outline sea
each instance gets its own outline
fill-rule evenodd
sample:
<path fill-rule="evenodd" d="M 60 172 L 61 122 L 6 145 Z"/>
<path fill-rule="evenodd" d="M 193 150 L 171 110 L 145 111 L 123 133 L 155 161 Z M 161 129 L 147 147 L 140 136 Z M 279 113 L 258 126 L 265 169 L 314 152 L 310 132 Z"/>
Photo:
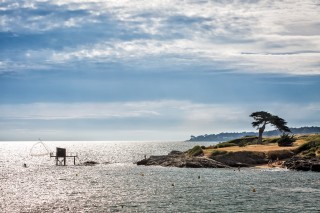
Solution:
<path fill-rule="evenodd" d="M 284 169 L 262 169 L 254 168 L 230 169 L 180 168 L 153 166 L 137 166 L 135 162 L 151 155 L 161 155 L 166 154 L 173 150 L 185 151 L 196 145 L 213 145 L 215 142 L 143 142 L 139 141 L 131 142 L 120 141 L 116 142 L 77 141 L 43 142 L 32 141 L 34 142 L 0 142 L 0 212 L 12 213 L 17 212 L 129 212 L 300 212 L 320 212 L 320 173 L 291 171 Z M 56 147 L 66 148 L 67 153 L 77 153 L 76 165 L 73 165 L 73 158 L 67 159 L 67 166 L 56 166 L 55 159 L 50 157 L 48 153 L 56 151 Z M 92 166 L 84 166 L 82 162 L 93 161 L 100 163 Z"/>

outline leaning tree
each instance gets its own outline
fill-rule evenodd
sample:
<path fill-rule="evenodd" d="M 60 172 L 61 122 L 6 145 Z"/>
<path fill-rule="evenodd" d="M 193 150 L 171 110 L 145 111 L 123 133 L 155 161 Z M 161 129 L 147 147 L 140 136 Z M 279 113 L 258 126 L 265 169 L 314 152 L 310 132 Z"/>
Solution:
<path fill-rule="evenodd" d="M 254 120 L 251 125 L 259 130 L 259 133 L 258 144 L 262 144 L 262 135 L 264 131 L 267 124 L 269 124 L 277 128 L 279 131 L 284 132 L 291 132 L 289 128 L 286 126 L 287 122 L 283 119 L 277 116 L 276 116 L 264 111 L 257 111 L 259 112 L 254 112 L 250 115 Z"/>

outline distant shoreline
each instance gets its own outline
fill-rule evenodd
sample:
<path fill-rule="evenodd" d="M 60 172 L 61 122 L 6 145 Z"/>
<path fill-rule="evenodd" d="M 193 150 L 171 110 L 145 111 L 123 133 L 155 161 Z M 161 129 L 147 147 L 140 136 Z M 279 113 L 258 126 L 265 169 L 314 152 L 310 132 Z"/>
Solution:
<path fill-rule="evenodd" d="M 190 139 L 185 141 L 190 142 L 216 142 L 232 140 L 238 138 L 240 138 L 246 136 L 257 136 L 259 132 L 221 132 L 223 133 L 215 134 L 207 134 L 203 135 L 195 136 L 192 135 Z M 320 132 L 320 127 L 316 127 L 312 126 L 313 127 L 308 127 L 290 128 L 292 134 L 319 134 Z M 270 131 L 265 131 L 264 133 L 264 137 L 272 137 L 281 135 L 281 132 L 277 130 L 274 130 Z"/>

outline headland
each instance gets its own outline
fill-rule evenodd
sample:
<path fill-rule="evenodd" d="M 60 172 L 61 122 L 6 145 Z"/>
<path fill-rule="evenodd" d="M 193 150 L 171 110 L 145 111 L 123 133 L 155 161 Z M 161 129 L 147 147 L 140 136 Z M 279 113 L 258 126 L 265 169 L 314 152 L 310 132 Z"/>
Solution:
<path fill-rule="evenodd" d="M 196 146 L 191 149 L 184 152 L 173 151 L 167 155 L 161 156 L 151 156 L 136 163 L 139 165 L 144 165 L 148 166 L 152 165 L 178 167 L 207 168 L 253 167 L 266 168 L 280 167 L 295 170 L 320 172 L 320 134 L 310 134 L 308 135 L 285 136 L 264 138 L 262 144 L 257 144 L 258 138 L 255 136 L 248 136 L 220 143 L 216 145 L 207 147 L 203 146 Z"/>

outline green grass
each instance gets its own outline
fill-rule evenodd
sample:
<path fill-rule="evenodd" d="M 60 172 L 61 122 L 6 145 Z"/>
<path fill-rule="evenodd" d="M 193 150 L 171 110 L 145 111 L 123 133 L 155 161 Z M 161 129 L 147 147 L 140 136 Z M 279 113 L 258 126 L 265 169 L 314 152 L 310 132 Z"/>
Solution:
<path fill-rule="evenodd" d="M 221 148 L 234 146 L 238 146 L 238 144 L 227 142 L 223 142 L 218 144 L 214 147 L 217 148 Z"/>
<path fill-rule="evenodd" d="M 237 144 L 239 146 L 244 146 L 248 145 L 255 144 L 258 142 L 258 137 L 256 136 L 247 136 L 237 139 L 235 139 L 227 142 Z"/>
<path fill-rule="evenodd" d="M 317 151 L 320 150 L 320 135 L 309 135 L 307 136 L 300 136 L 299 139 L 303 139 L 307 141 L 307 143 L 301 145 L 294 151 L 298 154 L 309 157 L 313 157 L 316 156 Z"/>
<path fill-rule="evenodd" d="M 244 136 L 244 137 L 220 143 L 213 147 L 216 148 L 221 148 L 235 146 L 245 146 L 251 144 L 256 144 L 258 140 L 258 137 L 254 136 Z"/>
<path fill-rule="evenodd" d="M 200 146 L 196 146 L 191 149 L 186 152 L 191 156 L 198 156 L 203 154 L 203 151 L 201 147 Z"/>
<path fill-rule="evenodd" d="M 236 139 L 235 139 L 217 144 L 214 148 L 221 148 L 235 146 L 244 147 L 244 146 L 257 144 L 258 140 L 258 137 L 256 136 L 244 136 L 244 137 Z M 273 137 L 271 138 L 263 138 L 262 143 L 262 144 L 277 143 L 279 139 L 279 137 Z"/>

